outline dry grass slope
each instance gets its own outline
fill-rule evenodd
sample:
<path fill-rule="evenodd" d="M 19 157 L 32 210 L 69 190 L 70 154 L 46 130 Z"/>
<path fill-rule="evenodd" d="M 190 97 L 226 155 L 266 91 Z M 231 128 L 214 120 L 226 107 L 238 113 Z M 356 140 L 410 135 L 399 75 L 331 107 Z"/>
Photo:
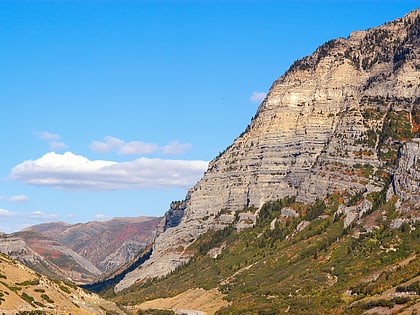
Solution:
<path fill-rule="evenodd" d="M 198 310 L 204 312 L 205 314 L 212 315 L 221 308 L 230 305 L 227 301 L 223 299 L 223 294 L 217 289 L 206 290 L 196 288 L 198 289 L 190 289 L 174 297 L 168 298 L 161 298 L 143 303 L 134 307 L 133 310 L 161 309 L 182 310 Z"/>
<path fill-rule="evenodd" d="M 96 295 L 86 291 L 70 283 L 64 282 L 58 280 L 50 279 L 35 272 L 16 261 L 3 254 L 0 254 L 0 309 L 3 314 L 16 314 L 20 312 L 33 312 L 38 311 L 36 314 L 126 314 L 121 310 L 114 303 L 107 301 Z"/>

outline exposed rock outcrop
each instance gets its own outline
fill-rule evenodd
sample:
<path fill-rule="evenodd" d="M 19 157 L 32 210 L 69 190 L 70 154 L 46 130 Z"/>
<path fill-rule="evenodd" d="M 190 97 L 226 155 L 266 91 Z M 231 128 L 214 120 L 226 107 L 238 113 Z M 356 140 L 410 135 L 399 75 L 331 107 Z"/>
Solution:
<path fill-rule="evenodd" d="M 347 207 L 343 205 L 340 205 L 338 210 L 336 214 L 339 215 L 344 215 L 344 228 L 348 228 L 355 220 L 360 219 L 362 218 L 364 214 L 365 214 L 372 209 L 372 202 L 371 202 L 367 200 L 363 200 L 359 205 L 351 206 Z"/>
<path fill-rule="evenodd" d="M 217 229 L 234 222 L 235 218 L 234 212 L 253 206 L 259 209 L 265 202 L 295 195 L 297 202 L 312 202 L 339 193 L 348 205 L 341 209 L 348 225 L 374 207 L 370 201 L 360 201 L 372 193 L 380 192 L 388 187 L 390 179 L 394 178 L 396 195 L 403 200 L 411 200 L 416 205 L 418 201 L 418 140 L 406 141 L 419 135 L 415 119 L 419 113 L 420 85 L 420 52 L 419 9 L 402 18 L 374 29 L 352 33 L 348 38 L 329 41 L 317 49 L 314 54 L 294 63 L 290 69 L 274 83 L 245 132 L 236 139 L 232 145 L 210 163 L 208 170 L 200 181 L 190 190 L 181 211 L 176 212 L 172 209 L 168 212 L 162 233 L 156 238 L 150 259 L 137 269 L 129 274 L 114 288 L 118 292 L 145 278 L 164 276 L 189 259 L 186 248 L 196 240 L 199 235 L 210 229 Z M 404 142 L 408 142 L 401 150 L 399 159 L 397 152 Z M 355 198 L 359 198 L 357 206 L 353 206 Z M 173 214 L 182 211 L 182 218 Z M 175 220 L 177 224 L 166 224 Z"/>
<path fill-rule="evenodd" d="M 400 150 L 400 157 L 398 162 L 398 166 L 394 174 L 394 186 L 395 192 L 401 201 L 410 201 L 416 208 L 420 208 L 420 139 L 415 137 L 411 142 L 407 142 Z"/>

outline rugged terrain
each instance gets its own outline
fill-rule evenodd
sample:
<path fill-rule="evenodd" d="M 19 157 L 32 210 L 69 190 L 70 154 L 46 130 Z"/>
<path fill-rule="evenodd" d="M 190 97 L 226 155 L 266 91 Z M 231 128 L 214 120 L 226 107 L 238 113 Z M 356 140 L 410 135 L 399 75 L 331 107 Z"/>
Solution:
<path fill-rule="evenodd" d="M 236 231 L 232 228 L 216 231 L 210 231 L 200 237 L 190 248 L 190 252 L 194 257 L 190 262 L 164 278 L 151 280 L 137 284 L 112 297 L 115 301 L 128 305 L 134 309 L 155 308 L 190 309 L 205 311 L 209 314 L 362 314 L 417 314 L 420 310 L 420 233 L 420 223 L 410 227 L 406 225 L 399 229 L 381 228 L 371 232 L 344 229 L 343 221 L 334 221 L 331 214 L 338 208 L 337 201 L 334 197 L 325 207 L 320 207 L 321 203 L 307 206 L 289 200 L 289 205 L 297 210 L 301 218 L 290 219 L 281 218 L 281 210 L 288 200 L 265 204 L 261 210 L 263 215 L 254 228 Z M 216 288 L 222 294 L 208 302 L 204 297 L 212 294 Z M 216 259 L 211 252 L 216 248 L 223 249 Z M 362 219 L 363 224 L 372 218 L 368 216 Z M 230 304 L 221 305 L 220 297 Z M 308 222 L 307 228 L 301 228 L 303 222 Z M 390 210 L 386 210 L 387 216 L 394 213 Z M 193 292 L 192 288 L 203 288 Z"/>
<path fill-rule="evenodd" d="M 55 239 L 65 246 L 73 250 L 90 261 L 103 273 L 112 271 L 134 258 L 140 249 L 150 245 L 153 240 L 161 218 L 157 217 L 134 217 L 132 218 L 116 218 L 106 221 L 94 221 L 70 225 L 63 223 L 49 223 L 37 225 L 26 229 L 26 231 L 36 231 Z"/>
<path fill-rule="evenodd" d="M 311 55 L 295 62 L 285 74 L 275 81 L 248 127 L 228 148 L 212 161 L 203 177 L 188 193 L 185 200 L 173 202 L 158 227 L 154 242 L 116 272 L 111 277 L 88 287 L 136 312 L 145 308 L 176 309 L 223 314 L 418 314 L 420 310 L 420 9 L 404 17 L 375 28 L 350 34 L 348 38 L 341 38 L 324 43 Z M 55 226 L 50 233 L 62 234 L 66 227 Z"/>
<path fill-rule="evenodd" d="M 79 283 L 84 283 L 93 281 L 102 273 L 90 261 L 69 248 L 64 246 L 55 240 L 36 232 L 18 232 L 10 235 L 4 234 L 0 235 L 0 252 L 8 255 L 34 270 L 46 276 L 62 279 L 67 279 Z"/>
<path fill-rule="evenodd" d="M 310 221 L 321 215 L 329 222 L 342 222 L 344 230 L 352 234 L 371 233 L 382 228 L 398 229 L 406 225 L 414 231 L 420 217 L 420 165 L 419 160 L 420 132 L 420 42 L 419 9 L 405 17 L 372 29 L 352 33 L 349 37 L 332 40 L 319 47 L 312 55 L 295 62 L 285 74 L 275 81 L 247 129 L 227 149 L 211 162 L 205 175 L 188 193 L 185 200 L 173 203 L 162 222 L 161 230 L 154 243 L 151 256 L 138 268 L 128 273 L 115 287 L 115 292 L 119 292 L 150 278 L 166 276 L 190 261 L 194 254 L 191 249 L 199 237 L 210 230 L 220 230 L 232 225 L 239 229 L 253 226 L 261 215 L 261 207 L 268 202 L 292 198 L 294 202 L 287 202 L 274 220 L 300 220 L 295 232 L 311 225 Z M 318 204 L 323 210 L 304 220 L 306 210 L 299 205 Z"/>
<path fill-rule="evenodd" d="M 149 217 L 138 217 L 136 218 L 117 218 L 107 221 L 100 222 L 96 221 L 74 225 L 58 222 L 42 224 L 30 227 L 20 232 L 9 235 L 5 234 L 0 235 L 0 251 L 20 261 L 31 268 L 45 275 L 62 279 L 67 279 L 82 284 L 93 282 L 99 276 L 117 269 L 135 257 L 139 250 L 147 246 L 152 242 L 161 218 Z"/>

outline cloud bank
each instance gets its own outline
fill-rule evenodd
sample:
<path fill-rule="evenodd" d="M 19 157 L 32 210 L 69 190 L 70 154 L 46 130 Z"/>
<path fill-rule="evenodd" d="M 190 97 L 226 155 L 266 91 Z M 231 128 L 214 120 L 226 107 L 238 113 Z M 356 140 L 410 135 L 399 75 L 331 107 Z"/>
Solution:
<path fill-rule="evenodd" d="M 85 157 L 69 152 L 58 154 L 54 152 L 50 152 L 36 160 L 27 160 L 14 167 L 10 174 L 10 178 L 29 184 L 39 186 L 47 186 L 61 189 L 98 191 L 105 190 L 140 189 L 150 189 L 170 187 L 177 187 L 188 188 L 194 185 L 201 177 L 208 166 L 208 162 L 197 160 L 172 160 L 141 158 L 127 162 L 118 162 L 102 160 L 90 160 Z"/>

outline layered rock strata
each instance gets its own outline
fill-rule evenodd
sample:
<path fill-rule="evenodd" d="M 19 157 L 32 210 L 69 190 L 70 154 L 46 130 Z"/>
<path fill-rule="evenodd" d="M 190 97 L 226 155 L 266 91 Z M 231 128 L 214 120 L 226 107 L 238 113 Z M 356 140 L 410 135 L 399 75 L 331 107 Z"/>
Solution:
<path fill-rule="evenodd" d="M 208 170 L 200 181 L 189 191 L 182 210 L 182 218 L 175 216 L 177 222 L 170 223 L 171 214 L 164 218 L 167 228 L 156 238 L 150 259 L 136 270 L 130 273 L 115 287 L 115 291 L 120 291 L 145 278 L 164 276 L 189 259 L 186 248 L 207 230 L 221 228 L 235 220 L 234 211 L 251 208 L 258 208 L 266 202 L 289 196 L 296 196 L 296 201 L 311 202 L 338 192 L 346 200 L 358 195 L 381 191 L 395 174 L 395 189 L 398 196 L 404 200 L 408 198 L 417 204 L 419 192 L 418 171 L 407 171 L 407 167 L 418 164 L 416 141 L 403 147 L 400 154 L 403 158 L 395 172 L 395 165 L 401 145 L 415 136 L 417 131 L 408 126 L 413 125 L 412 116 L 418 112 L 420 92 L 420 51 L 419 10 L 415 10 L 405 17 L 377 28 L 353 33 L 346 39 L 337 39 L 326 43 L 317 49 L 314 54 L 294 63 L 290 69 L 274 83 L 245 132 L 236 139 L 233 144 L 209 164 Z M 343 209 L 349 224 L 362 214 L 358 207 Z"/>
<path fill-rule="evenodd" d="M 397 169 L 394 174 L 394 188 L 395 192 L 401 201 L 410 201 L 414 204 L 416 208 L 420 208 L 420 138 L 416 138 L 405 144 L 400 151 L 400 157 Z"/>

